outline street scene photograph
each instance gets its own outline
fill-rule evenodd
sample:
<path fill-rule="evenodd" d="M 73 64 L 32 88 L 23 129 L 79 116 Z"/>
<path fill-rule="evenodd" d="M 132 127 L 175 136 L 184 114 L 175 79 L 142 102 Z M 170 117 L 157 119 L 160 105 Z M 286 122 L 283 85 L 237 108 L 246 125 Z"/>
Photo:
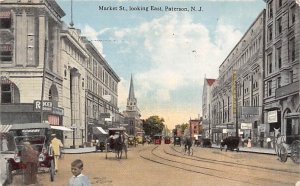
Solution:
<path fill-rule="evenodd" d="M 0 186 L 53 186 L 173 186 L 200 185 L 243 186 L 247 185 L 276 186 L 300 186 L 300 0 L 85 0 L 0 0 L 0 136 Z"/>

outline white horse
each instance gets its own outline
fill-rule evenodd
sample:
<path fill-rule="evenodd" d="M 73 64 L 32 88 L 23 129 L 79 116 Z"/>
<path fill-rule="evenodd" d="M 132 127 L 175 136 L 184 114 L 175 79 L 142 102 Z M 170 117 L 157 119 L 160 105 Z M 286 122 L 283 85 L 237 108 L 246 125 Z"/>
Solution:
<path fill-rule="evenodd" d="M 280 160 L 285 162 L 286 161 L 286 157 L 282 158 L 284 157 L 281 155 L 287 154 L 287 152 L 289 148 L 287 144 L 286 143 L 286 137 L 285 135 L 281 135 L 280 132 L 280 128 L 276 129 L 274 127 L 275 135 L 275 151 L 277 155 L 280 159 Z"/>

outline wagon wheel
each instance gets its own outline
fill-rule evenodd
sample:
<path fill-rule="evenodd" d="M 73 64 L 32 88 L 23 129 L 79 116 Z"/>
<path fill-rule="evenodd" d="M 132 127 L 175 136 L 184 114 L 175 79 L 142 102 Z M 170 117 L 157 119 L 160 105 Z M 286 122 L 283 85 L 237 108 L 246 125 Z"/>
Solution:
<path fill-rule="evenodd" d="M 107 142 L 106 143 L 106 147 L 105 150 L 106 148 L 106 153 L 105 157 L 107 160 L 108 156 L 107 158 L 108 148 L 109 146 Z"/>
<path fill-rule="evenodd" d="M 286 148 L 282 145 L 281 145 L 279 149 L 279 157 L 281 162 L 286 162 L 287 161 L 287 157 L 288 153 Z"/>
<path fill-rule="evenodd" d="M 8 163 L 7 161 L 6 166 L 6 176 L 7 174 L 6 182 L 7 184 L 11 184 L 13 180 L 12 169 L 12 167 L 9 161 Z"/>
<path fill-rule="evenodd" d="M 296 140 L 292 142 L 291 147 L 291 158 L 294 163 L 300 164 L 300 141 L 298 140 Z"/>
<path fill-rule="evenodd" d="M 50 181 L 53 182 L 54 181 L 55 169 L 55 163 L 53 158 L 50 162 L 49 172 L 50 176 Z"/>

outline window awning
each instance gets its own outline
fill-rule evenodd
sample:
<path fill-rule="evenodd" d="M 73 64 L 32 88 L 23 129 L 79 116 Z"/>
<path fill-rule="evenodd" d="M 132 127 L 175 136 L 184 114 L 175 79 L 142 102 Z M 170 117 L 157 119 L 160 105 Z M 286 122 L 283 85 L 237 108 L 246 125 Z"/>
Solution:
<path fill-rule="evenodd" d="M 109 134 L 101 127 L 95 127 L 103 134 Z"/>
<path fill-rule="evenodd" d="M 59 130 L 66 131 L 73 131 L 73 130 L 64 126 L 57 126 L 51 125 L 51 129 Z"/>
<path fill-rule="evenodd" d="M 0 133 L 6 133 L 11 129 L 12 125 L 0 125 Z"/>

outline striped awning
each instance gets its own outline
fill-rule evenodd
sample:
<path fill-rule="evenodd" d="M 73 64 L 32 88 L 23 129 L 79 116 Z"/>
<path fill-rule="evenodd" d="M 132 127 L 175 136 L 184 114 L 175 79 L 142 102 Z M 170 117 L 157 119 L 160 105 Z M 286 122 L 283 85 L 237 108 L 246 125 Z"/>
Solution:
<path fill-rule="evenodd" d="M 12 125 L 0 125 L 0 133 L 6 133 L 11 129 Z"/>

